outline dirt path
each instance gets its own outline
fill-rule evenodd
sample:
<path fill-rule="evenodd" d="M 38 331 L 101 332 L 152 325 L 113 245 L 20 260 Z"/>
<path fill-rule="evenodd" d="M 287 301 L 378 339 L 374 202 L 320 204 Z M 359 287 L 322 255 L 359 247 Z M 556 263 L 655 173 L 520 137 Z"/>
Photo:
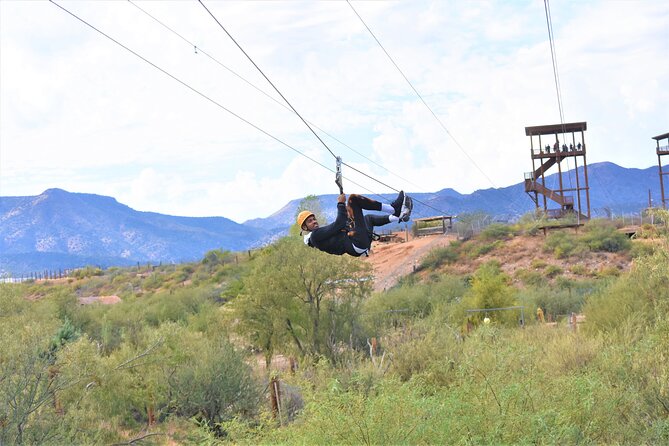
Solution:
<path fill-rule="evenodd" d="M 374 243 L 372 251 L 367 259 L 372 265 L 375 277 L 374 286 L 374 291 L 382 291 L 390 288 L 396 284 L 400 278 L 412 272 L 415 266 L 419 265 L 422 259 L 431 249 L 441 246 L 446 246 L 457 237 L 452 234 L 426 236 L 418 238 L 410 238 L 408 242 L 400 242 Z M 404 241 L 405 233 L 400 233 L 398 237 Z"/>

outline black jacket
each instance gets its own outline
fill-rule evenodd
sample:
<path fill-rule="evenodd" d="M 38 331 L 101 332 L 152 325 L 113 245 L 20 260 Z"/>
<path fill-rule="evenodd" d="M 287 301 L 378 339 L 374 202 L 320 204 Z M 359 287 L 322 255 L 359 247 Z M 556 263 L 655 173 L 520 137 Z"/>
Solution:
<path fill-rule="evenodd" d="M 347 230 L 348 217 L 345 203 L 337 203 L 337 219 L 332 223 L 314 230 L 311 234 L 309 244 L 314 247 L 329 254 L 340 255 L 347 253 L 353 256 L 360 256 L 353 247 L 350 239 L 347 234 Z"/>

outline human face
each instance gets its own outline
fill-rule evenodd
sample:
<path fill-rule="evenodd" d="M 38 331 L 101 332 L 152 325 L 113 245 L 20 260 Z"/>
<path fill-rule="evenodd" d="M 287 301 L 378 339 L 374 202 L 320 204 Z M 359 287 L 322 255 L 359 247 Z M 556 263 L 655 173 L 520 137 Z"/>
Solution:
<path fill-rule="evenodd" d="M 318 229 L 319 225 L 315 216 L 311 215 L 305 220 L 304 225 L 305 226 L 307 231 L 312 231 L 316 229 Z"/>

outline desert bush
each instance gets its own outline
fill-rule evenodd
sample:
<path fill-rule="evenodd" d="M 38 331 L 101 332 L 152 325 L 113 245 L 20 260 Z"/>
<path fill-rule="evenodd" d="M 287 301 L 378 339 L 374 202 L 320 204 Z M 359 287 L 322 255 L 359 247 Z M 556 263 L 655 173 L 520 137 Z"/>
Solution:
<path fill-rule="evenodd" d="M 471 243 L 466 246 L 466 254 L 470 259 L 475 259 L 492 251 L 498 248 L 504 244 L 501 240 L 497 240 L 490 243 Z"/>
<path fill-rule="evenodd" d="M 599 269 L 596 273 L 597 277 L 603 278 L 616 277 L 620 276 L 621 275 L 621 271 L 618 267 L 610 265 L 606 266 L 604 266 Z"/>
<path fill-rule="evenodd" d="M 552 231 L 546 238 L 545 245 L 545 250 L 553 253 L 555 257 L 559 259 L 569 257 L 576 248 L 578 243 L 574 235 L 564 231 Z"/>
<path fill-rule="evenodd" d="M 463 279 L 455 276 L 444 275 L 437 278 L 434 282 L 400 286 L 383 293 L 376 293 L 364 302 L 362 309 L 363 318 L 367 332 L 375 336 L 380 336 L 384 328 L 404 326 L 409 322 L 430 317 L 434 311 L 439 311 L 440 324 L 447 320 L 450 309 L 450 304 L 461 298 L 465 292 L 467 287 Z"/>
<path fill-rule="evenodd" d="M 548 265 L 545 270 L 544 272 L 547 278 L 554 278 L 559 275 L 563 273 L 563 269 L 560 267 L 556 265 Z"/>
<path fill-rule="evenodd" d="M 91 266 L 87 266 L 76 270 L 72 273 L 72 277 L 79 279 L 88 278 L 96 276 L 103 276 L 103 271 L 99 267 Z"/>
<path fill-rule="evenodd" d="M 569 270 L 573 275 L 587 276 L 589 275 L 589 271 L 587 267 L 584 265 L 580 264 L 577 264 L 570 266 Z"/>
<path fill-rule="evenodd" d="M 455 305 L 451 317 L 452 325 L 459 326 L 467 319 L 478 323 L 485 317 L 484 313 L 467 314 L 466 309 L 489 309 L 513 306 L 515 302 L 515 291 L 510 285 L 510 278 L 502 272 L 498 262 L 493 261 L 483 264 L 474 274 L 471 281 L 471 286 L 465 293 L 461 301 Z M 518 320 L 514 312 L 498 312 L 490 318 L 502 324 L 517 324 Z"/>
<path fill-rule="evenodd" d="M 615 226 L 609 220 L 595 219 L 588 222 L 585 226 L 585 230 L 581 238 L 583 242 L 588 246 L 591 251 L 615 252 L 626 251 L 630 249 L 631 243 L 628 237 L 624 233 L 618 232 Z"/>
<path fill-rule="evenodd" d="M 342 388 L 336 379 L 330 382 L 327 390 L 319 391 L 309 400 L 299 421 L 284 429 L 274 431 L 266 439 L 268 443 L 293 444 L 411 444 L 423 443 L 428 437 L 431 443 L 441 443 L 448 442 L 446 437 L 435 435 L 430 423 L 443 405 L 437 397 L 427 397 L 421 393 L 420 386 L 410 383 L 402 383 L 392 379 L 385 379 L 379 382 L 366 394 Z"/>
<path fill-rule="evenodd" d="M 655 252 L 656 246 L 652 244 L 639 241 L 634 241 L 631 245 L 630 254 L 633 258 L 646 256 L 650 256 Z"/>
<path fill-rule="evenodd" d="M 638 258 L 631 272 L 613 281 L 608 287 L 592 296 L 588 301 L 585 310 L 588 322 L 587 329 L 594 331 L 612 332 L 626 320 L 632 318 L 646 324 L 651 324 L 661 312 L 665 312 L 669 307 L 669 250 L 663 247 L 651 256 Z"/>
<path fill-rule="evenodd" d="M 375 294 L 365 301 L 363 305 L 363 312 L 370 327 L 375 327 L 395 325 L 402 321 L 409 320 L 418 317 L 424 317 L 431 313 L 432 308 L 433 298 L 427 285 L 418 285 L 414 286 L 404 286 L 396 287 L 384 293 L 379 293 Z"/>
<path fill-rule="evenodd" d="M 463 243 L 459 241 L 453 241 L 446 247 L 441 247 L 433 249 L 422 259 L 420 264 L 419 269 L 436 269 L 445 264 L 451 264 L 457 261 L 459 257 L 459 251 Z"/>
<path fill-rule="evenodd" d="M 463 296 L 466 291 L 468 286 L 464 277 L 453 275 L 440 275 L 437 279 L 429 284 L 429 291 L 433 297 L 433 309 L 438 306 L 451 303 L 456 302 Z"/>
<path fill-rule="evenodd" d="M 220 249 L 212 250 L 206 252 L 201 262 L 202 264 L 207 266 L 209 270 L 213 270 L 217 266 L 232 262 L 234 261 L 234 254 L 229 251 L 224 251 Z"/>
<path fill-rule="evenodd" d="M 94 443 L 94 439 L 113 438 L 95 434 L 99 427 L 86 424 L 72 413 L 63 410 L 67 405 L 62 396 L 68 389 L 83 388 L 88 381 L 82 382 L 88 366 L 84 361 L 69 363 L 61 360 L 63 353 L 83 341 L 72 325 L 68 321 L 62 322 L 56 316 L 53 303 L 48 301 L 26 302 L 15 288 L 0 286 L 0 306 L 4 309 L 0 314 L 0 394 L 0 444 L 68 444 L 71 440 L 77 443 Z"/>
<path fill-rule="evenodd" d="M 551 315 L 555 317 L 562 315 L 568 315 L 573 312 L 578 313 L 581 311 L 587 297 L 587 291 L 580 289 L 576 286 L 571 288 L 556 286 L 549 286 L 542 285 L 530 287 L 524 290 L 519 291 L 518 296 L 518 302 L 526 308 L 526 317 L 531 320 L 535 320 L 535 312 L 538 307 L 542 308 L 546 316 Z"/>
<path fill-rule="evenodd" d="M 545 268 L 548 264 L 545 260 L 541 259 L 533 259 L 530 263 L 530 267 L 534 269 L 541 269 Z"/>
<path fill-rule="evenodd" d="M 413 378 L 418 378 L 435 386 L 446 386 L 455 380 L 455 369 L 461 355 L 461 340 L 459 332 L 445 324 L 437 327 L 427 327 L 417 328 L 410 339 L 400 342 L 388 341 L 385 350 L 392 359 L 390 371 L 398 376 L 403 381 L 407 381 Z"/>
<path fill-rule="evenodd" d="M 522 282 L 525 286 L 537 286 L 543 284 L 545 281 L 544 275 L 540 272 L 527 269 L 519 269 L 514 272 L 514 277 Z"/>
<path fill-rule="evenodd" d="M 167 325 L 161 331 L 165 339 L 165 345 L 169 352 L 163 368 L 163 376 L 170 390 L 171 399 L 170 403 L 175 413 L 186 418 L 197 417 L 206 421 L 212 426 L 236 416 L 251 416 L 256 413 L 260 399 L 260 390 L 252 376 L 250 367 L 244 359 L 224 337 L 220 336 L 209 339 L 197 333 L 193 333 L 174 325 Z"/>
<path fill-rule="evenodd" d="M 498 223 L 494 223 L 481 230 L 480 237 L 485 240 L 504 240 L 508 239 L 516 234 L 512 226 L 504 224 Z"/>

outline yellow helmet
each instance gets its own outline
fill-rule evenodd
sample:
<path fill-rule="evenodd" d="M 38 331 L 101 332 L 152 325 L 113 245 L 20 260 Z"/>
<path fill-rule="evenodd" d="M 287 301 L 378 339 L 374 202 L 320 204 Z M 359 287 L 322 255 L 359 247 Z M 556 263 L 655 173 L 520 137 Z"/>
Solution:
<path fill-rule="evenodd" d="M 301 228 L 304 223 L 310 216 L 314 216 L 314 214 L 310 211 L 307 210 L 300 212 L 297 217 L 297 221 L 296 221 L 299 228 Z"/>

